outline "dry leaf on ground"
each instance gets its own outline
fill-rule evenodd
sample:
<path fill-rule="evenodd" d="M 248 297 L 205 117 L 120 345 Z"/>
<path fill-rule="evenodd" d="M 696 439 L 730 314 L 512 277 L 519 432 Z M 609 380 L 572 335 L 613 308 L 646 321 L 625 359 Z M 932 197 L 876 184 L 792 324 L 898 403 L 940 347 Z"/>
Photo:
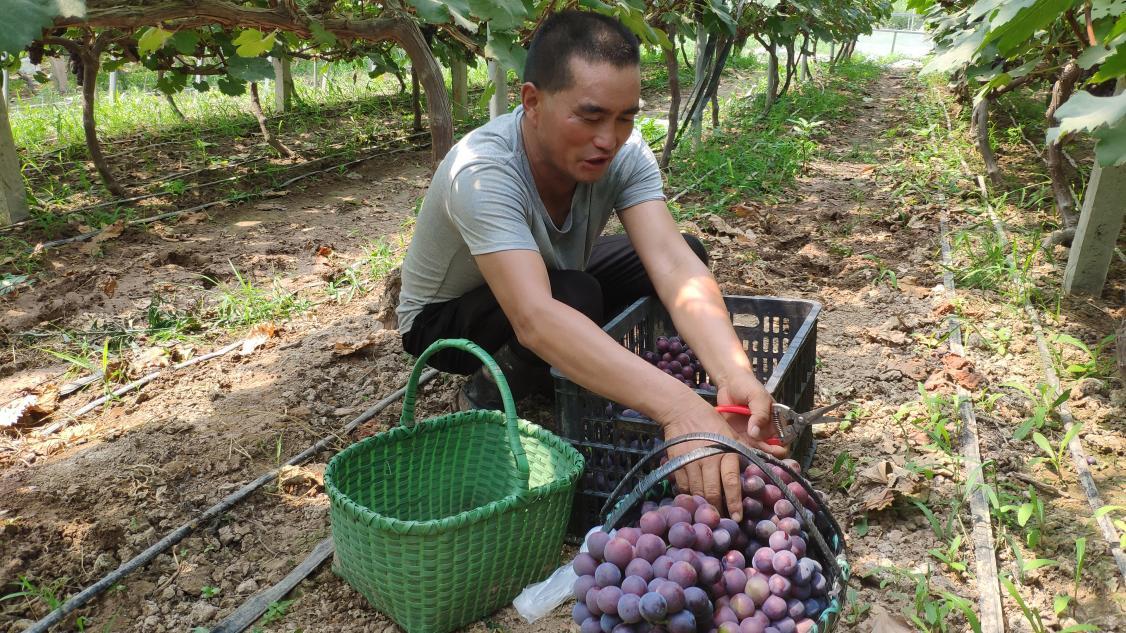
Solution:
<path fill-rule="evenodd" d="M 333 345 L 333 354 L 340 356 L 350 356 L 365 350 L 373 345 L 377 342 L 375 336 L 369 335 L 360 340 L 356 341 L 337 340 Z"/>
<path fill-rule="evenodd" d="M 101 244 L 109 240 L 119 237 L 125 231 L 125 220 L 119 220 L 105 227 L 97 234 L 79 248 L 83 254 L 92 255 L 100 251 Z"/>
<path fill-rule="evenodd" d="M 867 510 L 876 511 L 889 507 L 894 501 L 897 496 L 910 496 L 916 489 L 916 475 L 896 465 L 888 460 L 882 460 L 859 472 L 855 481 L 849 491 L 851 498 L 858 498 Z"/>
<path fill-rule="evenodd" d="M 21 425 L 34 424 L 45 416 L 55 411 L 58 405 L 58 391 L 54 389 L 49 389 L 39 393 L 29 393 L 15 398 L 0 408 L 0 428 L 8 428 Z"/>
<path fill-rule="evenodd" d="M 263 323 L 254 327 L 249 334 L 248 338 L 244 340 L 243 344 L 238 353 L 242 357 L 250 354 L 260 347 L 270 338 L 276 335 L 277 331 L 277 327 L 271 323 Z"/>
<path fill-rule="evenodd" d="M 871 633 L 913 633 L 917 630 L 907 622 L 907 620 L 900 615 L 889 613 L 885 608 L 878 604 L 873 604 L 870 617 L 872 624 Z"/>

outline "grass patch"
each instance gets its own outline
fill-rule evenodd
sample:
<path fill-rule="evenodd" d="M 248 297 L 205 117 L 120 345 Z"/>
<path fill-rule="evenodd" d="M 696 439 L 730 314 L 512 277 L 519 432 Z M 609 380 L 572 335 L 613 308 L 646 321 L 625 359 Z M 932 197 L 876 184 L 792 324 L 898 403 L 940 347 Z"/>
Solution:
<path fill-rule="evenodd" d="M 872 62 L 857 60 L 838 65 L 830 71 L 826 65 L 817 64 L 817 81 L 796 84 L 764 117 L 761 79 L 757 98 L 728 100 L 721 113 L 721 128 L 712 131 L 696 148 L 688 137 L 682 141 L 672 162 L 673 170 L 669 178 L 669 188 L 675 192 L 690 186 L 695 194 L 692 204 L 674 205 L 673 211 L 680 220 L 708 213 L 725 213 L 731 201 L 777 194 L 792 182 L 820 149 L 819 140 L 827 134 L 824 122 L 843 118 L 850 105 L 858 101 L 861 90 L 879 75 L 882 67 Z"/>
<path fill-rule="evenodd" d="M 242 328 L 265 322 L 284 319 L 304 311 L 310 306 L 309 302 L 282 288 L 276 278 L 269 289 L 254 284 L 252 280 L 245 277 L 231 264 L 235 278 L 234 283 L 220 284 L 212 280 L 217 286 L 217 301 L 214 311 L 214 325 L 224 328 Z"/>

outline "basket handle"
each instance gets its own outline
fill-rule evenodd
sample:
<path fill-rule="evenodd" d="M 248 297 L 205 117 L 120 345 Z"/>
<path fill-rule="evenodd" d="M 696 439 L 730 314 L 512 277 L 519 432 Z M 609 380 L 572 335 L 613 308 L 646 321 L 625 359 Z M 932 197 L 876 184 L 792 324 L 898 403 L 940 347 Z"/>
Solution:
<path fill-rule="evenodd" d="M 660 481 L 681 468 L 698 460 L 727 452 L 735 452 L 761 469 L 770 482 L 779 488 L 785 498 L 799 509 L 804 508 L 785 484 L 772 470 L 771 465 L 779 466 L 798 482 L 817 503 L 817 514 L 826 518 L 832 531 L 834 540 L 844 544 L 843 531 L 833 517 L 825 510 L 826 506 L 818 493 L 801 477 L 786 465 L 763 455 L 741 443 L 724 435 L 700 432 L 678 436 L 656 447 L 636 464 L 622 479 L 606 501 L 599 515 L 606 517 L 602 528 L 608 531 L 616 526 L 633 506 L 640 502 L 645 494 Z M 615 500 L 633 477 L 644 465 L 665 451 L 668 447 L 691 441 L 710 441 L 714 446 L 700 447 L 670 460 L 644 477 L 631 492 L 615 504 Z M 799 511 L 795 514 L 829 565 L 831 573 L 841 579 L 842 585 L 847 584 L 848 573 L 838 565 L 836 557 L 815 524 L 811 525 L 803 512 Z"/>
<path fill-rule="evenodd" d="M 501 370 L 492 357 L 482 348 L 468 339 L 439 339 L 430 345 L 417 359 L 406 386 L 403 401 L 400 425 L 406 427 L 412 426 L 415 422 L 415 402 L 419 379 L 429 357 L 443 349 L 452 348 L 467 352 L 477 357 L 491 373 L 501 395 L 510 449 L 516 461 L 516 466 L 526 490 L 528 486 L 529 468 L 527 457 L 520 440 L 514 401 L 508 384 Z"/>

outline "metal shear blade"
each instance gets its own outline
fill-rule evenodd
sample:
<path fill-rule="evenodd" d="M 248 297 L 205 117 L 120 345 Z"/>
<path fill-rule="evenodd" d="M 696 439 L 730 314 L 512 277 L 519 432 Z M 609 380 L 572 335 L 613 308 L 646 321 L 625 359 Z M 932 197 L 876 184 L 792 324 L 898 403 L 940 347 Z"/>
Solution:
<path fill-rule="evenodd" d="M 841 400 L 834 403 L 803 413 L 794 412 L 789 406 L 776 403 L 773 406 L 773 418 L 778 434 L 778 444 L 787 446 L 797 439 L 804 431 L 808 427 L 814 424 L 834 422 L 839 422 L 838 418 L 826 418 L 825 414 L 843 405 L 847 400 Z"/>

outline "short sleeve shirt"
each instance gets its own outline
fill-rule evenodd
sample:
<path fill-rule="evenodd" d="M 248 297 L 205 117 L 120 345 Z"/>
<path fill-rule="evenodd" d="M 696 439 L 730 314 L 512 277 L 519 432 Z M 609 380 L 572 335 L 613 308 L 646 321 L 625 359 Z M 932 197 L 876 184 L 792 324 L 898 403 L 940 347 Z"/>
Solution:
<path fill-rule="evenodd" d="M 469 133 L 450 150 L 437 169 L 422 204 L 402 268 L 402 288 L 397 311 L 401 333 L 408 332 L 414 320 L 425 306 L 458 298 L 485 283 L 473 256 L 508 250 L 534 250 L 541 255 L 548 270 L 584 270 L 594 244 L 613 213 L 647 201 L 665 199 L 658 162 L 639 132 L 635 130 L 613 159 L 605 174 L 596 182 L 578 184 L 573 195 L 571 209 L 562 227 L 556 227 L 540 198 L 524 148 L 521 126 L 524 110 L 520 107 Z"/>

